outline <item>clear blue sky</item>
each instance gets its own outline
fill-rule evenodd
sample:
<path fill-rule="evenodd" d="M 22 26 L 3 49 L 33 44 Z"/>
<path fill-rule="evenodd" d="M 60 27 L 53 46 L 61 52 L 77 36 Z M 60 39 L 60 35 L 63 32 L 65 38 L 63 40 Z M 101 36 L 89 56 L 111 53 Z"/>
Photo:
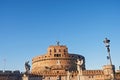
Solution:
<path fill-rule="evenodd" d="M 18 70 L 24 71 L 24 62 L 28 60 L 31 62 L 31 59 L 36 56 L 39 55 L 46 53 L 49 45 L 55 45 L 56 41 L 60 41 L 60 44 L 65 45 L 69 48 L 69 52 L 83 55 L 86 59 L 86 68 L 89 69 L 101 69 L 103 65 L 107 64 L 108 62 L 106 58 L 107 54 L 107 53 L 106 49 L 103 43 L 104 38 L 107 37 L 111 40 L 111 52 L 113 63 L 114 65 L 115 63 L 117 70 L 120 65 L 119 59 L 120 61 L 120 6 L 120 0 L 0 0 L 0 65 L 0 70 L 4 69 L 4 58 L 5 60 L 5 69 L 8 70 Z"/>

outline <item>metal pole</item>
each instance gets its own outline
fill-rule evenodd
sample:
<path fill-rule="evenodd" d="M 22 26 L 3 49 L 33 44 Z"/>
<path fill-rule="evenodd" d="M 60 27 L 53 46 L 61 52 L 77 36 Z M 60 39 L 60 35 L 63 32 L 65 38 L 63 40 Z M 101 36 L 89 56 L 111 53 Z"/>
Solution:
<path fill-rule="evenodd" d="M 5 71 L 6 63 L 6 59 L 3 59 L 3 71 Z"/>
<path fill-rule="evenodd" d="M 110 64 L 112 67 L 112 72 L 111 76 L 112 74 L 112 79 L 110 80 L 116 80 L 115 77 L 115 72 L 113 64 L 112 66 L 112 61 L 110 53 L 110 47 L 109 49 L 110 45 L 110 39 L 109 41 L 106 37 L 105 40 L 102 42 L 104 42 L 107 49 L 109 59 L 110 63 Z"/>
<path fill-rule="evenodd" d="M 112 65 L 112 61 L 110 53 L 110 49 L 111 48 L 107 47 L 109 59 L 110 61 L 110 65 Z"/>

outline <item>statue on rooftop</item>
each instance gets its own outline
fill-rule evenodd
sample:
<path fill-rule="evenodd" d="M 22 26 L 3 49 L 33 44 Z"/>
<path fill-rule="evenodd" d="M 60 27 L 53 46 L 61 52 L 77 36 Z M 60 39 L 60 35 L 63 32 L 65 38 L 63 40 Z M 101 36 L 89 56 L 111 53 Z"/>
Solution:
<path fill-rule="evenodd" d="M 59 41 L 55 41 L 57 42 L 57 46 L 61 45 L 60 44 L 60 42 Z"/>
<path fill-rule="evenodd" d="M 83 61 L 84 60 L 80 60 L 78 58 L 76 63 L 77 65 L 77 71 L 80 71 L 82 69 Z"/>
<path fill-rule="evenodd" d="M 25 62 L 25 66 L 26 72 L 24 73 L 29 73 L 30 72 L 30 68 L 29 61 L 27 61 Z"/>

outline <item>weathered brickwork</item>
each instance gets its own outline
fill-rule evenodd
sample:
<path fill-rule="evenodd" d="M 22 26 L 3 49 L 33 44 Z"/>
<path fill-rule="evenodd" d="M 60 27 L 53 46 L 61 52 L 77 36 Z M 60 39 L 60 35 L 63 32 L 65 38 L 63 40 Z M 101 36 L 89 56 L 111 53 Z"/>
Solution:
<path fill-rule="evenodd" d="M 69 71 L 75 71 L 77 70 L 76 63 L 77 59 L 82 60 L 84 61 L 83 68 L 84 71 L 85 69 L 85 58 L 81 55 L 73 54 L 69 54 L 68 52 L 68 48 L 66 46 L 62 45 L 57 45 L 53 46 L 50 46 L 48 49 L 47 53 L 45 55 L 39 56 L 36 57 L 32 59 L 32 73 L 40 73 L 41 76 L 42 74 L 43 73 L 48 71 L 54 74 L 57 73 L 64 73 L 68 70 Z"/>
<path fill-rule="evenodd" d="M 47 52 L 43 55 L 37 56 L 32 59 L 32 68 L 29 73 L 22 73 L 19 71 L 0 71 L 0 80 L 112 80 L 112 76 L 114 75 L 110 75 L 113 73 L 113 69 L 115 72 L 115 76 L 115 80 L 120 80 L 120 70 L 116 70 L 116 72 L 115 69 L 114 65 L 105 65 L 99 70 L 87 70 L 85 67 L 85 57 L 81 55 L 70 53 L 69 54 L 68 49 L 65 45 L 61 45 L 57 44 L 58 45 L 53 45 L 48 47 Z"/>
<path fill-rule="evenodd" d="M 76 54 L 72 54 L 68 52 L 68 48 L 64 45 L 52 45 L 54 46 L 49 46 L 46 54 L 45 55 L 41 55 L 33 58 L 32 61 L 32 68 L 31 73 L 34 74 L 41 75 L 43 78 L 43 80 L 111 80 L 111 75 L 113 67 L 114 66 L 109 65 L 105 65 L 101 70 L 86 70 L 85 65 L 85 60 L 84 56 Z M 77 65 L 76 64 L 78 58 L 82 63 L 83 60 L 83 63 L 79 72 L 77 69 Z M 116 75 L 116 80 L 119 80 L 120 78 L 120 72 L 116 72 L 115 77 Z"/>

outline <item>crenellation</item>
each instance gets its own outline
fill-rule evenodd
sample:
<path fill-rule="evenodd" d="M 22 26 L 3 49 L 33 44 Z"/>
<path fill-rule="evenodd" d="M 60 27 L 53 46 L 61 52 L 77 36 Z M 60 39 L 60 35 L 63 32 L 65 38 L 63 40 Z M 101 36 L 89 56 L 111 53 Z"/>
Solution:
<path fill-rule="evenodd" d="M 49 46 L 46 53 L 44 55 L 40 55 L 33 58 L 32 61 L 32 68 L 30 72 L 31 73 L 20 73 L 20 71 L 16 70 L 15 71 L 11 71 L 7 70 L 7 71 L 0 70 L 0 80 L 111 80 L 112 76 L 111 77 L 112 69 L 115 69 L 114 65 L 104 65 L 102 69 L 100 70 L 86 70 L 85 63 L 85 57 L 81 55 L 70 53 L 68 52 L 68 48 L 64 45 L 51 45 L 53 46 Z M 116 80 L 120 80 L 120 70 L 118 70 L 115 72 L 115 76 Z"/>

